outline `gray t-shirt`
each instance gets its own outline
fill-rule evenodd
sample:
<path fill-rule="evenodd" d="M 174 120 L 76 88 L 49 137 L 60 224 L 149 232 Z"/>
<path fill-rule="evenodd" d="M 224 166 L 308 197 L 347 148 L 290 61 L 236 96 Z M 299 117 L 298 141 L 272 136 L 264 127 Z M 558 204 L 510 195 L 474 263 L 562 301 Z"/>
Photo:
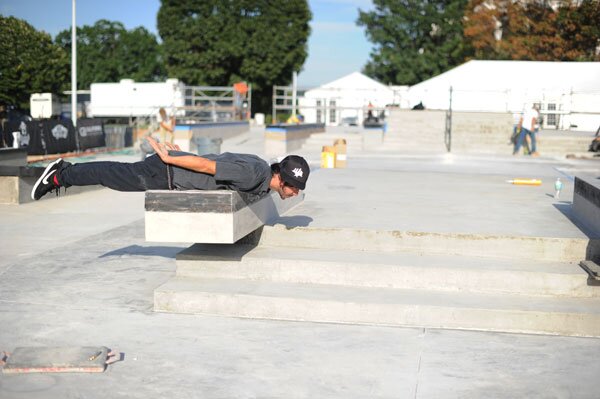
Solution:
<path fill-rule="evenodd" d="M 183 190 L 214 190 L 225 189 L 250 193 L 260 195 L 269 191 L 269 186 L 271 178 L 271 172 L 270 165 L 262 159 L 254 155 L 248 154 L 239 154 L 226 152 L 218 155 L 214 154 L 203 155 L 201 157 L 216 161 L 216 173 L 214 176 L 207 174 L 193 171 L 179 167 L 173 165 L 173 184 L 176 189 Z M 169 151 L 169 154 L 173 156 L 193 155 L 195 154 L 177 151 Z"/>

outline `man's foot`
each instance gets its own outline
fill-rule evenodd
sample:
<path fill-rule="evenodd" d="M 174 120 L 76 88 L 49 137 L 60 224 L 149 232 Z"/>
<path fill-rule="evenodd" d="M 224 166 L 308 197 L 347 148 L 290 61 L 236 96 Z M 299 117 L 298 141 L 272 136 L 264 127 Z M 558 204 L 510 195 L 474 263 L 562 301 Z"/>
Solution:
<path fill-rule="evenodd" d="M 57 171 L 59 170 L 63 162 L 64 161 L 60 158 L 55 161 L 49 164 L 44 171 L 40 177 L 36 182 L 32 190 L 31 195 L 32 200 L 38 200 L 42 197 L 49 192 L 59 188 L 59 185 L 55 183 L 55 179 Z"/>
<path fill-rule="evenodd" d="M 534 153 L 533 151 L 530 155 L 533 157 L 538 157 L 539 155 L 539 154 L 536 150 Z"/>

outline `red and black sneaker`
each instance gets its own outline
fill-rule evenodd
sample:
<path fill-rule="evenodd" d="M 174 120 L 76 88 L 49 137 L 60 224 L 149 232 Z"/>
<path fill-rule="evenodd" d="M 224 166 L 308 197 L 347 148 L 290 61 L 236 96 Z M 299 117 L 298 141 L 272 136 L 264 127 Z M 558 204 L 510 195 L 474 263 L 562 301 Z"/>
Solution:
<path fill-rule="evenodd" d="M 38 200 L 40 199 L 49 192 L 54 190 L 58 190 L 60 186 L 57 183 L 57 172 L 60 168 L 63 162 L 62 158 L 60 158 L 55 161 L 49 164 L 44 171 L 40 177 L 36 182 L 32 190 L 31 195 L 32 200 Z"/>

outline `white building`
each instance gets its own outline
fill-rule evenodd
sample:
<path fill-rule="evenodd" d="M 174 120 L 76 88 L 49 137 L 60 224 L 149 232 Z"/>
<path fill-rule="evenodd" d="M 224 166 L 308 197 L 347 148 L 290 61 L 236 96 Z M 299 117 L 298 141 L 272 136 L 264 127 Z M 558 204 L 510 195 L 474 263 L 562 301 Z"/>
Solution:
<path fill-rule="evenodd" d="M 156 114 L 159 108 L 163 107 L 168 110 L 177 107 L 184 107 L 185 86 L 176 79 L 169 79 L 164 82 L 135 82 L 130 79 L 124 79 L 117 83 L 91 83 L 91 91 L 90 112 L 92 117 L 142 117 Z"/>
<path fill-rule="evenodd" d="M 377 111 L 383 110 L 387 105 L 398 104 L 398 98 L 394 98 L 396 92 L 394 87 L 384 85 L 358 72 L 355 72 L 314 89 L 306 91 L 303 97 L 299 98 L 299 112 L 304 116 L 307 123 L 324 123 L 328 125 L 338 125 L 352 118 L 359 124 L 363 121 L 365 114 L 370 109 Z"/>
<path fill-rule="evenodd" d="M 567 130 L 596 131 L 600 125 L 600 62 L 549 62 L 527 61 L 479 61 L 473 60 L 437 76 L 410 87 L 408 93 L 409 104 L 410 108 L 420 102 L 428 109 L 448 109 L 450 104 L 450 88 L 452 88 L 452 109 L 458 111 L 482 111 L 519 113 L 534 103 L 539 103 L 544 117 L 544 128 L 553 128 Z"/>

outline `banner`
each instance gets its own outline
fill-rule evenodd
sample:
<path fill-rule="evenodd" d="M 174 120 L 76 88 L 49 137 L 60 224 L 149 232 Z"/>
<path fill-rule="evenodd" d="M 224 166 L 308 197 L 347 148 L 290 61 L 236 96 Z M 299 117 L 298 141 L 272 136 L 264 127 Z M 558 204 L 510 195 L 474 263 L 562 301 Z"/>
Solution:
<path fill-rule="evenodd" d="M 45 120 L 37 123 L 39 123 L 41 127 L 41 134 L 45 143 L 45 154 L 57 154 L 61 153 L 72 152 L 76 150 L 76 145 L 75 130 L 71 120 Z M 28 153 L 32 155 L 31 149 Z"/>
<path fill-rule="evenodd" d="M 4 136 L 5 144 L 9 147 L 13 147 L 15 137 L 18 141 L 18 148 L 28 148 L 28 154 L 44 154 L 45 145 L 41 133 L 40 122 L 36 121 L 7 121 L 4 125 Z"/>
<path fill-rule="evenodd" d="M 78 119 L 77 124 L 78 145 L 80 152 L 90 148 L 102 147 L 106 146 L 106 137 L 102 121 L 93 119 Z"/>

